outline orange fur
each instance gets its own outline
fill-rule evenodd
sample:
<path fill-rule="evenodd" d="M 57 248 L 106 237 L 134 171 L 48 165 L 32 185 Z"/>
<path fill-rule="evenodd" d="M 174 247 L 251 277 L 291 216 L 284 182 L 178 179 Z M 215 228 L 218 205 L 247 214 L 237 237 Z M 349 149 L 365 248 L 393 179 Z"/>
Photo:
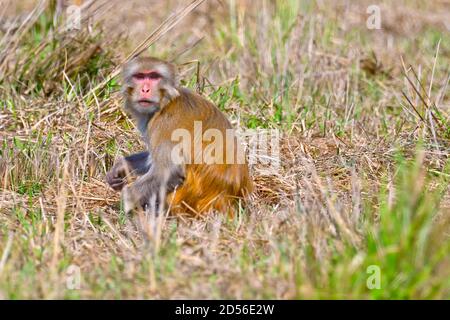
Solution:
<path fill-rule="evenodd" d="M 173 214 L 187 213 L 193 215 L 200 215 L 208 212 L 212 209 L 233 215 L 235 210 L 235 204 L 239 199 L 243 199 L 252 191 L 253 187 L 249 174 L 247 163 L 239 164 L 235 163 L 227 164 L 194 164 L 187 161 L 184 166 L 185 180 L 182 186 L 167 196 L 166 200 Z M 162 151 L 158 148 L 162 142 L 170 141 L 173 130 L 182 128 L 188 130 L 193 136 L 194 128 L 194 121 L 202 121 L 202 134 L 208 129 L 218 129 L 223 135 L 224 160 L 228 152 L 233 152 L 236 158 L 236 139 L 233 150 L 227 150 L 225 140 L 225 131 L 233 127 L 218 108 L 201 96 L 186 89 L 179 89 L 180 96 L 169 103 L 151 119 L 147 130 L 149 137 L 149 148 L 153 157 L 158 157 L 158 152 L 167 152 L 167 150 Z M 194 148 L 195 137 L 192 137 L 191 149 L 192 161 L 196 155 Z M 201 148 L 198 152 L 203 152 L 210 142 L 201 142 Z"/>

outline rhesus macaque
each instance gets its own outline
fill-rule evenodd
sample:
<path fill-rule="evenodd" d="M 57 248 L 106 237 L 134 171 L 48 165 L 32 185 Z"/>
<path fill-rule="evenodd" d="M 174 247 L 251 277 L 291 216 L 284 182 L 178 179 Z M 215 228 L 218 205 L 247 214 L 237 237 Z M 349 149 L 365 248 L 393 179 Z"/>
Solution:
<path fill-rule="evenodd" d="M 177 84 L 175 67 L 169 63 L 152 57 L 135 57 L 123 66 L 123 85 L 122 89 L 125 101 L 125 110 L 134 118 L 148 148 L 148 152 L 143 152 L 119 159 L 107 175 L 107 180 L 111 187 L 118 191 L 123 189 L 124 208 L 127 213 L 135 209 L 150 207 L 169 208 L 172 213 L 201 214 L 213 209 L 233 215 L 236 200 L 245 198 L 253 189 L 253 184 L 250 178 L 247 164 L 240 145 L 233 133 L 231 124 L 217 107 L 201 96 Z M 139 176 L 131 185 L 126 185 L 128 172 Z M 190 138 L 181 147 L 178 139 L 185 134 Z"/>

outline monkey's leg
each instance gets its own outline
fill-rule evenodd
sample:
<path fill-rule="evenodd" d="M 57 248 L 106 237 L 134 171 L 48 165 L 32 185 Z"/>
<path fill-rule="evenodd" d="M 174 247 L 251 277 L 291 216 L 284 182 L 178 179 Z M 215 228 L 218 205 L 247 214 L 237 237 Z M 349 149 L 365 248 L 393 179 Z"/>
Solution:
<path fill-rule="evenodd" d="M 137 153 L 129 156 L 118 159 L 110 171 L 107 172 L 106 179 L 108 183 L 114 190 L 119 191 L 126 185 L 127 181 L 126 176 L 131 173 L 135 175 L 140 176 L 146 173 L 149 169 L 151 165 L 151 159 L 148 151 Z"/>
<path fill-rule="evenodd" d="M 151 161 L 149 152 L 148 151 L 144 151 L 125 157 L 125 159 L 132 172 L 133 173 L 140 176 L 141 175 L 145 174 L 149 169 L 151 165 Z"/>

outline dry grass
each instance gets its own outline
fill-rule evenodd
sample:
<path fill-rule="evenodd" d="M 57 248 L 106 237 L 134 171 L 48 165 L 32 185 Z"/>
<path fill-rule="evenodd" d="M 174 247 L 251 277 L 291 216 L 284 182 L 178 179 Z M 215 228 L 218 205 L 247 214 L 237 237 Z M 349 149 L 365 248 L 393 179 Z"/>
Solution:
<path fill-rule="evenodd" d="M 0 17 L 0 93 L 2 104 L 0 126 L 0 297 L 16 298 L 450 298 L 449 180 L 450 114 L 449 80 L 450 38 L 445 22 L 450 18 L 450 2 L 381 1 L 383 30 L 367 30 L 365 9 L 372 1 L 314 1 L 207 1 L 174 25 L 187 3 L 134 0 L 125 3 L 94 1 L 79 32 L 66 32 L 57 21 L 54 27 L 55 10 L 46 2 L 36 5 L 34 1 L 10 2 Z M 239 128 L 272 128 L 281 130 L 281 168 L 274 170 L 258 164 L 251 169 L 257 187 L 252 200 L 231 222 L 217 212 L 201 220 L 167 217 L 149 220 L 150 240 L 145 242 L 121 209 L 119 196 L 107 187 L 103 177 L 116 156 L 143 148 L 132 122 L 122 112 L 115 71 L 134 49 L 149 47 L 145 52 L 175 61 L 179 66 L 183 83 L 211 98 Z M 371 290 L 366 287 L 368 265 L 380 266 L 382 288 Z M 72 267 L 80 267 L 81 287 L 71 290 Z"/>

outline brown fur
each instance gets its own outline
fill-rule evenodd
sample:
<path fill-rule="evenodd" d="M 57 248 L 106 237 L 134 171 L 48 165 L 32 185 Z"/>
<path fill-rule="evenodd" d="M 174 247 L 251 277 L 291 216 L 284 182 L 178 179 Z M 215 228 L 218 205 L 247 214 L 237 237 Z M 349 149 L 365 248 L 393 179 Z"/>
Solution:
<path fill-rule="evenodd" d="M 248 164 L 191 164 L 184 164 L 185 180 L 182 186 L 167 196 L 167 202 L 173 213 L 185 212 L 195 214 L 202 214 L 212 209 L 233 214 L 236 200 L 245 198 L 253 189 L 248 170 Z M 157 152 L 158 146 L 161 141 L 170 141 L 173 130 L 180 128 L 186 129 L 192 133 L 194 129 L 194 121 L 202 121 L 202 133 L 208 129 L 213 128 L 220 130 L 225 138 L 225 129 L 232 129 L 231 125 L 219 109 L 201 96 L 186 89 L 179 89 L 180 96 L 169 103 L 150 120 L 147 131 L 150 139 L 148 148 Z M 225 139 L 224 140 L 224 152 L 226 156 Z M 201 152 L 207 144 L 203 143 Z M 193 160 L 195 156 L 192 146 Z M 194 140 L 191 144 L 193 146 Z"/>

